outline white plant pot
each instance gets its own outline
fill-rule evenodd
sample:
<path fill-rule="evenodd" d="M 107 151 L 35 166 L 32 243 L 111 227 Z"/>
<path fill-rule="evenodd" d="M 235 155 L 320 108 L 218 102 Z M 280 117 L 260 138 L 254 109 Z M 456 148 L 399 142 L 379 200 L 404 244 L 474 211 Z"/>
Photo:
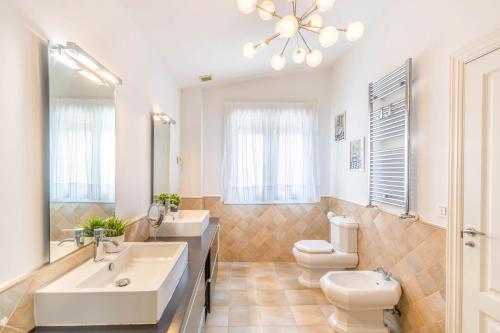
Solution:
<path fill-rule="evenodd" d="M 110 242 L 105 242 L 104 244 L 104 248 L 105 252 L 110 253 L 115 253 L 120 252 L 123 248 L 123 244 L 125 239 L 125 235 L 120 235 L 122 236 L 111 237 L 107 237 L 107 238 L 112 240 L 119 244 L 117 246 Z"/>

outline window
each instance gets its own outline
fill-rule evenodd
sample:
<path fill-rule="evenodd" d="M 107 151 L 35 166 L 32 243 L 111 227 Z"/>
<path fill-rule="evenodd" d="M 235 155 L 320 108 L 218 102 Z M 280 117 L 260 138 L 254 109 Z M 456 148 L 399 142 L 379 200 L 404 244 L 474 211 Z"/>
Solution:
<path fill-rule="evenodd" d="M 115 117 L 114 102 L 105 100 L 56 99 L 51 102 L 50 123 L 50 162 L 51 166 L 50 185 L 50 196 L 52 201 L 73 202 L 114 202 L 115 194 Z"/>
<path fill-rule="evenodd" d="M 298 203 L 317 202 L 319 198 L 317 162 L 318 156 L 317 152 L 318 130 L 317 112 L 314 103 L 269 103 L 265 104 L 235 103 L 228 106 L 225 117 L 224 155 L 223 170 L 223 198 L 225 203 Z"/>

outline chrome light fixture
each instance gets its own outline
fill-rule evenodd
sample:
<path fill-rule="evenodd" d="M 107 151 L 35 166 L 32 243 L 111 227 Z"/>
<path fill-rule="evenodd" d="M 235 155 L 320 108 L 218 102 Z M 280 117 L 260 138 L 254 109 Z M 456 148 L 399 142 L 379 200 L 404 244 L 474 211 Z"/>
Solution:
<path fill-rule="evenodd" d="M 64 44 L 49 43 L 49 50 L 56 60 L 70 68 L 74 69 L 83 76 L 98 84 L 107 85 L 119 86 L 122 84 L 122 80 L 101 64 L 76 44 L 72 42 L 67 42 L 65 46 Z"/>
<path fill-rule="evenodd" d="M 302 32 L 304 32 L 316 34 L 320 45 L 326 48 L 334 45 L 338 41 L 339 32 L 344 32 L 348 41 L 357 41 L 363 36 L 364 30 L 364 25 L 360 22 L 354 22 L 350 24 L 345 28 L 338 28 L 334 26 L 323 26 L 323 20 L 321 16 L 318 12 L 325 12 L 329 10 L 333 7 L 335 0 L 314 0 L 313 4 L 301 15 L 297 14 L 297 0 L 288 0 L 292 6 L 292 13 L 285 16 L 277 15 L 273 0 L 264 0 L 259 3 L 255 0 L 237 0 L 237 4 L 240 11 L 245 14 L 251 13 L 255 10 L 257 10 L 259 17 L 264 20 L 269 20 L 273 18 L 279 19 L 275 25 L 275 33 L 271 36 L 259 42 L 249 42 L 243 45 L 243 55 L 247 58 L 251 58 L 255 57 L 258 48 L 268 45 L 277 38 L 282 38 L 286 39 L 283 47 L 280 53 L 275 54 L 271 59 L 271 65 L 274 70 L 280 70 L 284 68 L 286 64 L 285 52 L 292 38 L 296 39 L 296 47 L 292 53 L 294 62 L 301 63 L 305 61 L 308 66 L 312 67 L 316 67 L 321 64 L 323 57 L 322 53 L 316 49 L 311 49 Z M 300 45 L 304 45 L 305 49 Z"/>

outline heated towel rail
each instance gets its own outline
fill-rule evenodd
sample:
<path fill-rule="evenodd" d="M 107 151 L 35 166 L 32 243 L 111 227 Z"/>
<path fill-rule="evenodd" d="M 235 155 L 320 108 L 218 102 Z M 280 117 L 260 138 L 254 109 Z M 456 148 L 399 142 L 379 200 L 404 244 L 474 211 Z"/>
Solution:
<path fill-rule="evenodd" d="M 409 214 L 410 206 L 410 149 L 411 127 L 412 91 L 412 59 L 410 58 L 403 65 L 379 80 L 369 84 L 370 114 L 370 147 L 369 162 L 370 168 L 369 191 L 369 207 L 375 207 L 376 203 L 394 206 L 404 209 L 403 218 L 415 218 Z"/>

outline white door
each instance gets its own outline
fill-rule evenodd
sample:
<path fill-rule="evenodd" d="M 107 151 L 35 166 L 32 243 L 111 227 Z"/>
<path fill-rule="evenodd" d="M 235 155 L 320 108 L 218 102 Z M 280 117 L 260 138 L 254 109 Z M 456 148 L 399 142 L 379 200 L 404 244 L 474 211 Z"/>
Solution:
<path fill-rule="evenodd" d="M 500 333 L 500 48 L 467 64 L 465 68 L 464 104 L 465 108 L 464 121 L 464 169 L 463 242 L 462 246 L 463 256 L 463 317 L 462 321 L 463 333 Z"/>

